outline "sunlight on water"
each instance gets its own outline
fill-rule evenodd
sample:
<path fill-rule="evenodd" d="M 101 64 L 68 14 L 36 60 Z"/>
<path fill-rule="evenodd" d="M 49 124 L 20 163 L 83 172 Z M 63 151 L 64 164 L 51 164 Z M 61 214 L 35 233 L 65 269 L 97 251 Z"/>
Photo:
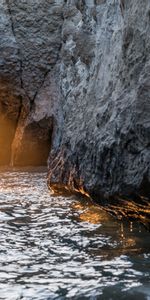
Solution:
<path fill-rule="evenodd" d="M 97 206 L 82 199 L 76 199 L 74 196 L 69 198 L 51 196 L 46 185 L 46 172 L 37 170 L 29 171 L 24 170 L 16 171 L 0 171 L 0 299 L 6 299 L 15 300 L 22 299 L 27 300 L 36 299 L 40 300 L 59 299 L 150 299 L 150 238 L 149 234 L 140 224 L 130 223 L 125 224 L 118 222 Z"/>

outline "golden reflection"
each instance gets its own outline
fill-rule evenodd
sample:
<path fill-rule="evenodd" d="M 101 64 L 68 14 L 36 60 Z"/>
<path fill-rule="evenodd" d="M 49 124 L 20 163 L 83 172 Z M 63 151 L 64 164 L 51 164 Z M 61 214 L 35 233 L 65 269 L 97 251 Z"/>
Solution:
<path fill-rule="evenodd" d="M 130 222 L 130 232 L 134 231 L 133 230 L 133 222 Z"/>
<path fill-rule="evenodd" d="M 135 202 L 132 200 L 121 199 L 119 196 L 116 200 L 117 200 L 117 204 L 113 204 L 112 202 L 105 207 L 105 210 L 110 213 L 113 213 L 117 219 L 124 220 L 122 219 L 136 220 L 140 222 L 144 225 L 149 229 L 150 229 L 150 206 L 149 199 L 143 197 L 141 203 Z M 133 224 L 131 221 L 130 226 L 130 230 L 132 233 L 133 228 Z"/>
<path fill-rule="evenodd" d="M 73 203 L 72 208 L 76 210 L 80 210 L 84 209 L 84 205 L 80 202 L 76 203 Z"/>
<path fill-rule="evenodd" d="M 85 222 L 92 224 L 98 224 L 103 225 L 98 228 L 99 235 L 103 234 L 103 230 L 105 233 L 108 229 L 108 235 L 113 236 L 113 240 L 115 243 L 112 242 L 112 240 L 104 241 L 104 245 L 98 249 L 97 247 L 89 248 L 89 252 L 95 255 L 106 256 L 111 258 L 117 255 L 126 255 L 129 253 L 140 253 L 141 249 L 139 241 L 134 232 L 133 222 L 123 223 L 125 222 L 114 222 L 114 218 L 98 206 L 97 205 L 93 205 L 89 200 L 88 204 L 86 199 L 80 202 L 74 202 L 72 205 L 73 210 L 78 213 L 76 215 L 78 221 Z M 137 227 L 135 227 L 135 230 L 137 230 Z M 140 231 L 140 226 L 139 229 Z"/>
<path fill-rule="evenodd" d="M 101 211 L 97 211 L 97 208 L 92 207 L 94 208 L 89 208 L 79 215 L 79 219 L 82 221 L 87 222 L 94 224 L 98 224 L 103 222 L 106 221 L 107 218 L 108 220 L 108 216 Z"/>
<path fill-rule="evenodd" d="M 121 239 L 125 239 L 124 232 L 124 227 L 122 222 L 121 225 L 121 235 L 120 233 Z"/>
<path fill-rule="evenodd" d="M 129 225 L 129 229 L 128 233 L 125 229 L 124 231 L 124 226 L 123 222 L 121 222 L 120 233 L 120 239 L 123 249 L 129 249 L 130 247 L 130 250 L 138 251 L 137 250 L 135 247 L 137 245 L 137 242 L 135 237 L 131 236 L 130 236 L 133 231 L 133 222 L 130 222 Z M 131 248 L 133 248 L 134 246 L 134 249 Z"/>
<path fill-rule="evenodd" d="M 84 222 L 88 222 L 92 224 L 98 224 L 109 220 L 110 218 L 110 217 L 107 213 L 97 206 L 95 205 L 91 205 L 91 203 L 88 204 L 88 206 L 83 203 L 79 202 L 78 203 L 74 203 L 72 206 L 73 209 L 79 211 L 79 213 L 78 217 L 80 221 Z"/>
<path fill-rule="evenodd" d="M 118 196 L 114 199 L 109 199 L 109 200 L 105 206 L 103 207 L 103 211 L 104 211 L 110 215 L 112 215 L 116 217 L 119 221 L 126 219 L 132 220 L 136 220 L 140 222 L 144 225 L 149 229 L 150 229 L 150 206 L 149 199 L 145 197 L 141 196 L 138 196 L 141 198 L 141 202 L 137 202 L 130 199 L 128 200 L 123 198 L 123 197 Z M 51 190 L 57 195 L 64 194 L 62 195 L 69 194 L 71 195 L 72 193 L 79 194 L 83 195 L 86 199 L 86 201 L 91 200 L 90 196 L 86 190 L 83 180 L 80 177 L 78 181 L 74 179 L 76 172 L 74 168 L 69 174 L 69 178 L 67 183 L 66 185 L 62 184 L 52 184 Z M 90 214 L 87 210 L 86 214 L 82 215 L 81 214 L 81 218 L 86 220 L 90 220 L 89 222 L 93 222 L 91 220 L 101 220 L 101 218 L 98 212 L 98 216 L 97 214 L 98 208 L 97 206 L 95 214 L 91 210 Z M 130 224 L 130 231 L 132 232 L 133 229 L 132 222 Z M 102 209 L 102 207 L 99 203 L 99 207 L 101 207 Z M 93 221 L 96 222 L 100 222 L 98 221 Z M 101 200 L 99 200 L 100 204 Z M 89 215 L 91 214 L 92 216 Z"/>
<path fill-rule="evenodd" d="M 11 144 L 14 136 L 15 130 L 15 122 L 11 121 L 12 120 L 7 119 L 5 115 L 0 114 L 0 165 L 8 165 L 10 161 L 11 151 Z"/>
<path fill-rule="evenodd" d="M 57 184 L 52 184 L 50 187 L 51 193 L 56 196 L 62 195 L 66 195 L 70 194 L 70 195 L 74 193 L 75 194 L 80 194 L 87 198 L 91 199 L 89 195 L 84 189 L 82 186 L 81 186 L 77 188 L 76 188 L 72 185 L 67 185 L 56 183 Z"/>
<path fill-rule="evenodd" d="M 78 188 L 80 189 L 74 189 L 75 191 L 83 195 L 84 196 L 88 197 L 89 198 L 90 198 L 89 194 L 85 191 L 83 187 Z"/>

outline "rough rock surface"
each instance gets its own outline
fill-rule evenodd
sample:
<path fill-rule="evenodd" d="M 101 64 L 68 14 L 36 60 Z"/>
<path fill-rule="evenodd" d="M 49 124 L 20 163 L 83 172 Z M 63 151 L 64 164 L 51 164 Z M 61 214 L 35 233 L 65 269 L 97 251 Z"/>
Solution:
<path fill-rule="evenodd" d="M 57 108 L 59 99 L 56 79 L 58 70 L 55 68 L 59 55 L 61 43 L 62 6 L 61 1 L 6 0 L 1 0 L 0 3 L 0 67 L 0 164 L 7 164 L 10 162 L 15 165 L 42 164 L 46 162 L 50 149 L 51 139 L 53 128 L 53 114 L 57 115 Z"/>
<path fill-rule="evenodd" d="M 117 194 L 126 195 L 146 194 L 150 196 L 150 38 L 150 0 L 129 0 L 119 1 L 113 0 L 91 1 L 68 1 L 64 9 L 64 21 L 62 29 L 61 70 L 61 88 L 63 99 L 63 132 L 60 145 L 53 148 L 49 161 L 49 181 L 54 191 L 65 187 L 71 190 L 84 190 L 97 200 L 100 196 L 107 197 Z"/>
<path fill-rule="evenodd" d="M 5 156 L 5 161 L 11 160 L 13 164 L 35 164 L 45 162 L 52 140 L 52 145 L 48 163 L 49 167 L 49 184 L 55 190 L 67 189 L 74 191 L 86 192 L 96 199 L 118 195 L 144 195 L 149 196 L 150 192 L 150 52 L 150 0 L 59 0 L 55 1 L 45 0 L 1 0 L 0 5 L 0 12 L 2 21 L 0 27 L 0 126 L 4 126 L 6 134 L 10 138 L 6 141 L 0 130 L 0 157 Z"/>

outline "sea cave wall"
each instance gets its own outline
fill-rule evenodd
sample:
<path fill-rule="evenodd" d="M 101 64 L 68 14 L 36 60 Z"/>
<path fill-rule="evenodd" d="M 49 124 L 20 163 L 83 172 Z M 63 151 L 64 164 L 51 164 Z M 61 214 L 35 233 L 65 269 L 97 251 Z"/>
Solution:
<path fill-rule="evenodd" d="M 1 20 L 0 27 L 0 165 L 10 164 L 14 166 L 33 165 L 41 165 L 46 164 L 51 145 L 52 135 L 53 131 L 54 117 L 58 115 L 59 98 L 58 77 L 59 71 L 56 66 L 61 46 L 61 37 L 62 11 L 62 3 L 57 1 L 7 0 L 0 0 L 0 16 Z"/>
<path fill-rule="evenodd" d="M 0 34 L 1 41 L 0 49 L 0 123 L 5 129 L 5 137 L 0 130 L 0 142 L 2 146 L 0 152 L 4 152 L 2 161 L 8 161 L 14 165 L 43 164 L 46 160 L 50 151 L 48 162 L 48 184 L 55 191 L 78 191 L 88 194 L 95 199 L 109 198 L 115 195 L 131 196 L 140 195 L 150 196 L 150 50 L 150 0 L 60 0 L 54 1 L 2 0 L 0 6 L 1 21 Z M 8 132 L 10 136 L 6 139 Z"/>
<path fill-rule="evenodd" d="M 49 157 L 49 182 L 53 189 L 57 191 L 64 189 L 86 192 L 96 199 L 101 199 L 116 195 L 131 197 L 137 195 L 150 195 L 150 67 L 150 1 L 130 0 L 119 1 L 113 0 L 91 1 L 67 1 L 64 10 L 64 20 L 62 30 L 61 67 L 60 66 L 63 115 L 63 127 L 60 145 L 54 146 Z"/>

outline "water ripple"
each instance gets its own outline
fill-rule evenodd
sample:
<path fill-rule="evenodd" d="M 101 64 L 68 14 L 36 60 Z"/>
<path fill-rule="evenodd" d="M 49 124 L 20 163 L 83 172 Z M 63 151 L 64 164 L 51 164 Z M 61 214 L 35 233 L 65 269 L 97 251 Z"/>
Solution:
<path fill-rule="evenodd" d="M 112 218 L 108 214 L 98 207 L 82 199 L 58 197 L 53 197 L 47 189 L 46 182 L 46 172 L 21 170 L 19 171 L 0 171 L 0 299 L 7 299 L 16 300 L 20 299 L 29 300 L 34 299 L 38 300 L 59 299 L 117 299 L 115 298 L 128 299 L 123 296 L 133 299 L 149 299 L 150 295 L 150 284 L 149 280 L 150 276 L 150 240 L 149 233 L 137 223 L 121 223 Z"/>

